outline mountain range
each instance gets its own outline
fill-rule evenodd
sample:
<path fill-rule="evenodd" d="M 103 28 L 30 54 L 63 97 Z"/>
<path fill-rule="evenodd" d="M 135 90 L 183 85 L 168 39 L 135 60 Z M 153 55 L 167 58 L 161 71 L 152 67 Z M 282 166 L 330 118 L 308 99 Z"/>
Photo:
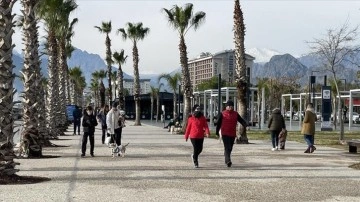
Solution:
<path fill-rule="evenodd" d="M 254 64 L 252 72 L 252 79 L 268 77 L 278 78 L 284 76 L 295 76 L 299 78 L 299 83 L 302 85 L 306 85 L 308 81 L 308 76 L 312 73 L 319 77 L 326 75 L 330 76 L 330 74 L 323 71 L 319 71 L 321 66 L 317 57 L 311 55 L 307 55 L 297 58 L 289 54 L 281 54 L 278 52 L 273 50 L 252 48 L 247 50 L 247 54 L 254 56 L 256 58 Z M 90 83 L 92 72 L 102 69 L 106 69 L 106 65 L 103 59 L 99 55 L 90 53 L 89 52 L 76 48 L 68 62 L 69 67 L 79 66 L 82 70 L 86 79 L 87 83 Z M 350 64 L 344 64 L 347 66 L 342 69 L 343 70 L 338 72 L 338 78 L 344 78 L 349 83 L 357 80 L 357 66 Z M 14 51 L 13 58 L 13 62 L 15 66 L 14 73 L 18 76 L 23 64 L 22 55 Z M 150 79 L 151 86 L 158 87 L 158 74 L 140 74 L 140 79 Z M 41 56 L 41 70 L 43 75 L 47 75 L 47 68 L 48 60 L 46 55 Z M 23 89 L 23 83 L 16 77 L 14 86 L 20 93 Z M 177 72 L 181 72 L 181 68 L 172 67 L 168 69 L 176 69 L 168 73 L 173 74 Z M 165 84 L 162 90 L 171 91 L 168 87 L 166 81 L 160 80 Z M 131 75 L 124 72 L 124 78 L 129 79 L 133 78 Z M 117 68 L 113 67 L 113 71 L 117 70 Z M 106 79 L 104 81 L 105 84 Z"/>

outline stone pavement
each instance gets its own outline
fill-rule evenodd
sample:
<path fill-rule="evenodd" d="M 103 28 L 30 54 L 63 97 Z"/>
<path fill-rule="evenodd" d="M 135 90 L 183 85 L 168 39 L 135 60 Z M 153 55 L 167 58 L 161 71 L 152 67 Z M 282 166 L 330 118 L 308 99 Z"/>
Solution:
<path fill-rule="evenodd" d="M 71 136 L 71 131 L 67 132 L 68 136 L 61 136 L 59 140 L 52 142 L 58 145 L 64 145 L 69 147 L 45 148 L 44 155 L 61 156 L 57 158 L 31 159 L 17 159 L 22 164 L 17 167 L 21 170 L 18 174 L 24 176 L 31 176 L 50 177 L 51 181 L 36 184 L 20 185 L 0 185 L 0 201 L 142 201 L 271 201 L 360 201 L 360 171 L 348 168 L 349 165 L 359 162 L 359 154 L 350 154 L 345 151 L 332 148 L 318 146 L 314 154 L 304 154 L 305 144 L 293 142 L 288 142 L 285 151 L 271 152 L 271 141 L 260 141 L 250 140 L 251 144 L 245 145 L 235 145 L 232 157 L 233 167 L 227 168 L 224 163 L 222 143 L 214 139 L 205 139 L 203 152 L 199 158 L 200 169 L 194 168 L 190 156 L 192 152 L 191 142 L 185 142 L 182 135 L 174 135 L 170 134 L 159 126 L 146 125 L 140 126 L 133 126 L 133 122 L 128 121 L 128 125 L 123 131 L 123 143 L 130 142 L 125 158 L 111 158 L 110 149 L 101 143 L 101 131 L 97 128 L 95 143 L 95 158 L 90 157 L 88 152 L 86 158 L 80 158 L 81 136 Z"/>

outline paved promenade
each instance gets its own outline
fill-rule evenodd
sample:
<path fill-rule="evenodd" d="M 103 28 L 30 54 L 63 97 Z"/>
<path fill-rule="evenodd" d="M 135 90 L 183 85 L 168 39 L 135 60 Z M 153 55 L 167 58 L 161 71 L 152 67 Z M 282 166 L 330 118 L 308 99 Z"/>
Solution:
<path fill-rule="evenodd" d="M 128 125 L 123 131 L 123 143 L 130 142 L 125 158 L 111 158 L 110 149 L 101 144 L 100 130 L 96 129 L 95 148 L 95 157 L 91 158 L 88 151 L 85 158 L 80 158 L 81 136 L 73 136 L 71 131 L 67 132 L 68 136 L 61 136 L 59 140 L 52 142 L 58 145 L 64 145 L 69 147 L 46 148 L 43 155 L 61 156 L 57 158 L 31 159 L 19 159 L 21 171 L 17 174 L 24 176 L 37 176 L 51 178 L 51 181 L 36 184 L 20 185 L 0 185 L 0 201 L 104 201 L 139 201 L 143 202 L 154 201 L 295 201 L 360 201 L 360 171 L 348 168 L 349 165 L 360 162 L 360 154 L 350 154 L 345 151 L 326 147 L 317 146 L 317 150 L 312 155 L 304 154 L 305 144 L 293 142 L 288 142 L 285 151 L 271 152 L 270 141 L 254 141 L 249 137 L 252 144 L 244 145 L 235 145 L 232 158 L 233 167 L 227 168 L 224 163 L 222 143 L 214 139 L 205 139 L 204 150 L 199 159 L 200 168 L 194 168 L 190 158 L 192 147 L 190 142 L 185 142 L 182 135 L 171 135 L 159 125 L 155 126 L 143 124 L 143 126 L 133 126 L 133 122 L 128 121 Z"/>

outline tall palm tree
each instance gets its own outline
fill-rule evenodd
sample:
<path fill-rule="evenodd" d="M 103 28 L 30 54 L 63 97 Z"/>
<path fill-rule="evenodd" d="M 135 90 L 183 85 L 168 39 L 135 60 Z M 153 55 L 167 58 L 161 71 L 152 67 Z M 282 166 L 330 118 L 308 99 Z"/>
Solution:
<path fill-rule="evenodd" d="M 59 108 L 58 106 L 59 114 L 58 127 L 65 131 L 67 127 L 66 104 L 66 83 L 68 71 L 67 60 L 68 53 L 67 47 L 69 44 L 73 35 L 73 26 L 78 22 L 77 18 L 73 19 L 71 23 L 69 20 L 70 14 L 78 7 L 74 0 L 66 0 L 63 4 L 59 9 L 58 24 L 58 28 L 56 34 L 58 45 L 58 57 L 59 75 L 58 73 L 59 79 L 59 98 L 58 102 L 60 103 Z"/>
<path fill-rule="evenodd" d="M 135 125 L 141 125 L 140 120 L 140 99 L 139 94 L 140 96 L 139 68 L 138 70 L 139 57 L 137 45 L 137 42 L 144 39 L 149 33 L 150 29 L 146 27 L 145 26 L 144 28 L 142 23 L 132 23 L 128 22 L 126 25 L 126 30 L 123 28 L 118 29 L 118 33 L 122 33 L 122 36 L 125 41 L 128 37 L 133 43 L 133 54 L 134 82 L 134 97 L 136 109 Z"/>
<path fill-rule="evenodd" d="M 19 163 L 16 163 L 12 160 L 17 157 L 14 155 L 12 141 L 14 134 L 13 135 L 14 119 L 12 118 L 13 98 L 13 90 L 14 76 L 12 72 L 14 67 L 12 59 L 13 44 L 12 43 L 13 25 L 14 27 L 13 20 L 12 9 L 15 1 L 0 1 L 0 17 L 1 21 L 0 26 L 0 35 L 2 38 L 2 43 L 0 43 L 0 48 L 1 56 L 0 65 L 2 69 L 0 76 L 0 83 L 3 85 L 0 89 L 0 112 L 1 116 L 0 127 L 1 132 L 0 135 L 0 153 L 2 154 L 0 160 L 0 178 L 7 176 L 11 176 L 18 171 L 15 167 Z"/>
<path fill-rule="evenodd" d="M 61 103 L 57 102 L 60 100 L 59 87 L 60 89 L 59 80 L 59 69 L 57 68 L 58 64 L 58 42 L 56 38 L 59 31 L 59 24 L 61 13 L 64 7 L 68 2 L 72 2 L 72 0 L 44 0 L 39 2 L 39 6 L 36 11 L 40 18 L 44 21 L 44 25 L 47 32 L 47 49 L 46 51 L 48 55 L 48 83 L 47 110 L 48 126 L 51 137 L 57 138 L 58 135 L 62 135 L 64 133 L 58 128 L 58 124 L 60 118 L 59 115 L 60 111 L 59 110 Z"/>
<path fill-rule="evenodd" d="M 99 84 L 98 80 L 93 78 L 92 80 L 91 78 L 91 81 L 89 89 L 92 93 L 93 96 L 92 97 L 94 98 L 94 102 L 95 106 L 99 106 L 99 93 L 98 88 L 99 90 Z"/>
<path fill-rule="evenodd" d="M 237 89 L 238 111 L 241 117 L 247 117 L 247 105 L 246 94 L 249 88 L 246 76 L 245 53 L 245 47 L 244 43 L 245 39 L 245 28 L 243 14 L 240 5 L 239 0 L 235 0 L 234 11 L 234 31 L 235 53 L 236 70 L 235 79 Z M 243 143 L 248 144 L 248 140 L 245 127 L 241 129 L 243 130 L 239 130 L 240 136 L 236 141 L 238 143 Z"/>
<path fill-rule="evenodd" d="M 176 113 L 177 95 L 179 83 L 181 82 L 181 77 L 180 73 L 177 73 L 172 76 L 173 75 L 162 73 L 164 74 L 160 74 L 158 78 L 158 82 L 160 82 L 161 79 L 165 79 L 167 81 L 168 85 L 168 86 L 173 92 L 173 116 L 174 118 Z"/>
<path fill-rule="evenodd" d="M 184 101 L 183 128 L 183 132 L 186 128 L 188 115 L 190 114 L 191 110 L 191 106 L 192 87 L 188 65 L 187 51 L 187 47 L 185 41 L 185 36 L 188 31 L 193 27 L 196 31 L 199 27 L 205 20 L 206 13 L 201 11 L 194 13 L 193 8 L 193 4 L 189 3 L 184 5 L 184 7 L 180 7 L 175 5 L 169 10 L 164 8 L 162 9 L 165 14 L 170 25 L 175 30 L 179 32 L 180 38 L 179 48 L 180 54 L 180 61 L 182 68 L 182 90 L 184 94 Z"/>
<path fill-rule="evenodd" d="M 119 103 L 120 109 L 124 110 L 125 108 L 124 97 L 123 74 L 122 65 L 126 63 L 126 60 L 128 56 L 124 54 L 124 50 L 123 49 L 119 52 L 115 52 L 113 55 L 113 57 L 116 63 L 119 65 L 117 77 L 118 81 L 118 87 Z"/>
<path fill-rule="evenodd" d="M 105 97 L 106 89 L 103 83 L 103 79 L 106 78 L 106 71 L 104 70 L 98 70 L 100 71 L 96 71 L 92 73 L 93 78 L 100 81 L 99 83 L 99 87 L 98 92 L 99 90 L 100 103 L 100 107 L 106 106 L 105 105 Z M 111 74 L 110 77 L 111 79 Z"/>
<path fill-rule="evenodd" d="M 157 105 L 156 116 L 157 114 L 156 119 L 156 121 L 157 123 L 160 115 L 159 111 L 160 113 L 160 95 L 161 87 L 165 86 L 164 85 L 163 83 L 160 83 L 157 89 L 156 99 L 157 101 Z"/>
<path fill-rule="evenodd" d="M 73 104 L 78 104 L 79 102 L 77 98 L 78 98 L 78 94 L 81 89 L 81 78 L 83 75 L 83 73 L 80 67 L 76 66 L 77 67 L 70 68 L 69 72 L 71 85 L 71 99 Z"/>
<path fill-rule="evenodd" d="M 42 156 L 42 146 L 44 138 L 38 129 L 38 125 L 39 121 L 38 116 L 39 112 L 38 101 L 40 100 L 34 98 L 38 97 L 39 91 L 39 86 L 41 77 L 40 72 L 40 60 L 38 50 L 39 46 L 37 21 L 34 10 L 36 5 L 36 1 L 21 0 L 22 8 L 22 14 L 21 25 L 23 34 L 24 48 L 24 65 L 22 70 L 24 87 L 23 100 L 23 124 L 24 130 L 22 134 L 24 136 L 21 140 L 21 144 L 27 147 L 24 152 L 24 156 L 32 157 L 30 156 L 38 157 Z M 39 141 L 31 141 L 35 139 Z"/>
<path fill-rule="evenodd" d="M 105 33 L 106 35 L 105 46 L 106 44 L 106 57 L 107 67 L 109 92 L 109 101 L 111 102 L 113 101 L 112 96 L 111 70 L 112 67 L 111 66 L 113 63 L 111 49 L 111 41 L 109 35 L 109 34 L 112 30 L 112 28 L 111 21 L 107 22 L 102 22 L 102 23 L 101 27 L 97 26 L 95 26 L 99 31 L 101 33 Z M 102 106 L 104 106 L 103 104 Z"/>

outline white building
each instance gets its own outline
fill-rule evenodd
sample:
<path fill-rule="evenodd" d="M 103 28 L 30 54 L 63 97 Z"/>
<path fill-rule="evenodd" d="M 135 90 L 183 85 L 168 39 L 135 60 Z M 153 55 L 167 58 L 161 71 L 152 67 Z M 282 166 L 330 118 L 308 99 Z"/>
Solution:
<path fill-rule="evenodd" d="M 216 53 L 213 55 L 209 53 L 202 53 L 196 58 L 188 61 L 191 80 L 192 84 L 194 88 L 202 82 L 216 76 L 220 73 L 222 78 L 228 82 L 232 83 L 234 80 L 236 65 L 235 59 L 234 50 L 227 50 Z M 247 74 L 250 79 L 250 83 L 253 83 L 251 76 L 251 71 L 255 58 L 247 54 L 245 56 L 246 59 L 245 64 L 247 68 Z"/>
<path fill-rule="evenodd" d="M 150 93 L 151 90 L 150 79 L 140 79 L 140 94 L 145 94 Z M 134 95 L 134 80 L 132 79 L 124 79 L 124 89 L 126 89 L 129 93 L 129 95 Z"/>

